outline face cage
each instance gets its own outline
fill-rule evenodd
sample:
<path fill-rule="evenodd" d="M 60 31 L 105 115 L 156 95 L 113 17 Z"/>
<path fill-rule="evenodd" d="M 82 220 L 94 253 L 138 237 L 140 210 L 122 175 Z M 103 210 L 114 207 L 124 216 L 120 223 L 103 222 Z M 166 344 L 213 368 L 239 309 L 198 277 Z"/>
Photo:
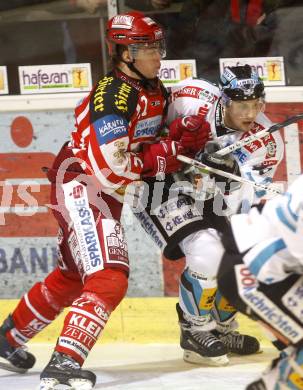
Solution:
<path fill-rule="evenodd" d="M 139 50 L 156 50 L 160 53 L 161 59 L 165 58 L 166 54 L 166 44 L 164 39 L 163 39 L 152 42 L 132 44 L 128 45 L 130 56 L 134 59 L 138 58 L 138 56 Z"/>

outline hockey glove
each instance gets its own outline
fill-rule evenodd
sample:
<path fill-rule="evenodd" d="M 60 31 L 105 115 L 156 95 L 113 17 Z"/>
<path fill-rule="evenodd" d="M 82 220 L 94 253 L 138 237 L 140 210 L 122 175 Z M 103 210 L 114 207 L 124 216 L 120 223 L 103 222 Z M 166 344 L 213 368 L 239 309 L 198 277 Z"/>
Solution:
<path fill-rule="evenodd" d="M 208 141 L 205 146 L 204 152 L 200 152 L 196 155 L 196 159 L 200 161 L 206 165 L 211 167 L 217 169 L 240 176 L 241 176 L 239 165 L 235 159 L 232 154 L 230 154 L 223 156 L 216 155 L 216 153 L 220 148 L 219 144 L 214 141 Z M 231 190 L 239 189 L 240 185 L 238 182 L 232 182 L 232 180 L 220 175 L 211 173 L 210 176 L 215 178 L 216 182 L 222 182 L 226 183 L 225 192 L 229 192 Z"/>
<path fill-rule="evenodd" d="M 142 176 L 146 176 L 150 177 L 158 175 L 158 174 L 173 173 L 177 171 L 181 168 L 182 165 L 183 164 L 176 159 L 177 154 L 182 153 L 183 149 L 179 142 L 172 141 L 167 139 L 164 139 L 158 143 L 152 144 L 145 144 L 143 147 L 142 159 L 143 161 L 143 167 Z"/>
<path fill-rule="evenodd" d="M 190 116 L 180 117 L 176 119 L 170 124 L 169 129 L 169 136 L 172 140 L 179 141 L 184 148 L 186 152 L 192 153 L 196 153 L 205 146 L 206 142 L 210 139 L 210 124 L 201 117 L 197 115 L 192 115 Z"/>

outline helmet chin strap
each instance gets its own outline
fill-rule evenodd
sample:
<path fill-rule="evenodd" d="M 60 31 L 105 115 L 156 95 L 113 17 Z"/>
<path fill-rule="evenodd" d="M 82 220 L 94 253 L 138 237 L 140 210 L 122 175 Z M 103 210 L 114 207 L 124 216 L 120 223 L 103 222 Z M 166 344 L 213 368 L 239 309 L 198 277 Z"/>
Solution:
<path fill-rule="evenodd" d="M 122 62 L 126 64 L 130 71 L 131 71 L 137 75 L 138 76 L 139 76 L 143 83 L 146 88 L 150 87 L 151 89 L 155 89 L 156 85 L 155 84 L 156 77 L 155 79 L 149 79 L 144 76 L 135 66 L 135 60 L 134 58 L 132 62 L 128 62 L 122 59 Z"/>

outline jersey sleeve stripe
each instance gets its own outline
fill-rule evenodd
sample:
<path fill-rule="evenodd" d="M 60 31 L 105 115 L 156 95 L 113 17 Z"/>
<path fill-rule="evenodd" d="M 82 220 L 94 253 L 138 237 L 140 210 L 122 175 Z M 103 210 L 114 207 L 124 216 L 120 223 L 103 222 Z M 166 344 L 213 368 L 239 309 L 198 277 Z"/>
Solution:
<path fill-rule="evenodd" d="M 260 251 L 251 261 L 249 265 L 248 265 L 250 270 L 253 274 L 257 276 L 260 272 L 262 268 L 271 258 L 274 255 L 278 252 L 286 248 L 286 246 L 285 242 L 281 239 L 277 239 Z"/>
<path fill-rule="evenodd" d="M 116 190 L 120 187 L 125 184 L 124 181 L 117 182 L 115 183 L 110 180 L 108 180 L 108 175 L 104 175 L 103 172 L 108 174 L 110 170 L 109 166 L 108 168 L 105 167 L 100 169 L 100 168 L 97 163 L 90 144 L 89 143 L 88 150 L 88 157 L 91 164 L 93 170 L 97 178 L 103 187 L 103 188 L 100 189 L 112 189 L 112 192 Z"/>
<path fill-rule="evenodd" d="M 77 122 L 79 125 L 82 121 L 82 120 L 86 118 L 89 111 L 89 104 L 86 104 L 85 108 L 77 115 Z"/>
<path fill-rule="evenodd" d="M 276 211 L 278 218 L 282 224 L 288 227 L 291 231 L 295 233 L 296 231 L 296 226 L 290 223 L 287 218 L 281 206 L 280 206 L 278 207 L 277 207 Z"/>

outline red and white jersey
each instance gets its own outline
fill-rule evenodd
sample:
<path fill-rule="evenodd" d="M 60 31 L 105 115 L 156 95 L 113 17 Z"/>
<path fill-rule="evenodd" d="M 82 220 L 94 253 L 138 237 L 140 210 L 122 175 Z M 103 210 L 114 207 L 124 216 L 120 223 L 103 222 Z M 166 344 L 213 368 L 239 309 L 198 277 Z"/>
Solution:
<path fill-rule="evenodd" d="M 186 79 L 170 87 L 170 102 L 168 110 L 167 119 L 168 124 L 178 117 L 189 115 L 197 115 L 205 117 L 219 99 L 220 97 L 220 92 L 217 86 L 203 79 Z"/>
<path fill-rule="evenodd" d="M 140 152 L 143 143 L 152 143 L 156 140 L 163 125 L 167 102 L 167 94 L 162 84 L 158 79 L 154 89 L 144 85 L 142 81 L 130 78 L 123 73 L 114 71 L 100 80 L 92 91 L 75 109 L 76 129 L 72 133 L 72 140 L 71 144 L 74 156 L 82 160 L 81 166 L 86 174 L 95 176 L 100 184 L 100 190 L 112 196 L 122 202 L 126 186 L 133 181 L 139 180 L 143 165 Z"/>
<path fill-rule="evenodd" d="M 171 91 L 170 102 L 168 110 L 168 124 L 179 116 L 192 115 L 199 115 L 205 118 L 210 124 L 212 138 L 224 147 L 250 135 L 269 127 L 273 124 L 262 112 L 259 113 L 251 130 L 247 132 L 236 131 L 225 127 L 223 122 L 222 107 L 219 89 L 214 84 L 202 79 L 187 79 L 171 87 Z M 258 183 L 266 184 L 271 182 L 277 167 L 283 157 L 284 146 L 281 135 L 277 131 L 237 150 L 233 154 L 239 165 L 242 176 Z M 235 211 L 243 199 L 246 198 L 250 204 L 258 201 L 261 197 L 265 195 L 264 191 L 256 191 L 249 185 L 242 185 L 241 189 L 233 192 L 225 198 L 231 209 Z"/>

